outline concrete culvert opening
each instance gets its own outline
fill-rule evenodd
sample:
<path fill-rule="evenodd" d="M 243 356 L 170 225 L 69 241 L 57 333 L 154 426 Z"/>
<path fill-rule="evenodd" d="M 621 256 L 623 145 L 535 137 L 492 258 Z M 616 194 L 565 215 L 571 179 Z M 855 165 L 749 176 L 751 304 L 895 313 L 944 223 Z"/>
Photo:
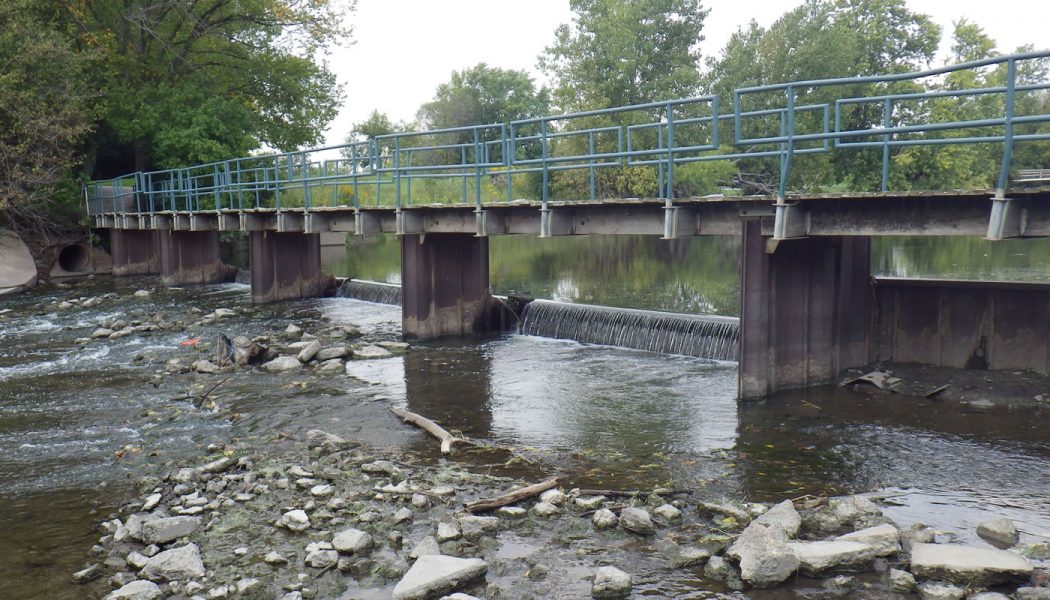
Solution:
<path fill-rule="evenodd" d="M 61 249 L 58 256 L 58 265 L 62 270 L 72 273 L 80 272 L 88 270 L 90 263 L 90 250 L 85 244 L 70 244 Z"/>

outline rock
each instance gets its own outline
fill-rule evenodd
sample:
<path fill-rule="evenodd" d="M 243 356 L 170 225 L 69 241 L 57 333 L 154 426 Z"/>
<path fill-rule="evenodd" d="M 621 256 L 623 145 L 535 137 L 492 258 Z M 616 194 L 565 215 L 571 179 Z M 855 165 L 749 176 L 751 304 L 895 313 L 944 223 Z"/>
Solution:
<path fill-rule="evenodd" d="M 152 582 L 143 580 L 135 580 L 106 595 L 103 600 L 152 600 L 159 598 L 163 595 L 161 588 L 156 584 Z"/>
<path fill-rule="evenodd" d="M 297 358 L 289 356 L 280 356 L 272 360 L 263 364 L 262 368 L 271 372 L 284 372 L 301 368 L 302 363 Z"/>
<path fill-rule="evenodd" d="M 540 501 L 548 503 L 557 506 L 559 506 L 565 502 L 568 498 L 568 496 L 560 490 L 555 488 L 556 489 L 545 490 L 540 496 Z"/>
<path fill-rule="evenodd" d="M 406 342 L 394 341 L 380 341 L 376 343 L 376 345 L 385 349 L 396 351 L 403 351 L 408 349 L 410 345 Z"/>
<path fill-rule="evenodd" d="M 926 525 L 920 523 L 916 523 L 901 531 L 900 536 L 902 549 L 906 552 L 910 552 L 915 543 L 934 543 L 936 535 L 934 529 Z"/>
<path fill-rule="evenodd" d="M 102 338 L 108 338 L 115 332 L 111 329 L 105 328 L 97 328 L 89 337 L 93 339 Z"/>
<path fill-rule="evenodd" d="M 465 538 L 469 540 L 474 540 L 483 536 L 487 533 L 498 531 L 500 523 L 498 518 L 485 516 L 465 516 L 458 519 L 459 528 Z"/>
<path fill-rule="evenodd" d="M 309 566 L 314 568 L 323 569 L 329 568 L 335 565 L 339 559 L 337 551 L 330 549 L 316 548 L 311 551 L 308 549 L 305 559 L 305 563 Z"/>
<path fill-rule="evenodd" d="M 132 551 L 127 556 L 125 560 L 128 565 L 137 570 L 142 569 L 145 565 L 149 558 L 138 552 Z"/>
<path fill-rule="evenodd" d="M 265 555 L 263 559 L 265 563 L 272 565 L 281 565 L 289 563 L 286 557 L 275 551 L 271 551 Z"/>
<path fill-rule="evenodd" d="M 139 298 L 149 298 L 151 294 L 149 290 L 141 289 L 134 292 L 132 296 Z"/>
<path fill-rule="evenodd" d="M 440 548 L 437 540 L 432 536 L 427 536 L 417 544 L 410 554 L 410 558 L 415 559 L 425 555 L 436 555 L 441 554 Z"/>
<path fill-rule="evenodd" d="M 784 581 L 800 567 L 799 557 L 788 547 L 786 533 L 778 526 L 769 526 L 757 523 L 751 523 L 727 550 L 726 555 L 738 561 L 742 580 L 755 587 L 772 587 Z"/>
<path fill-rule="evenodd" d="M 334 493 L 334 487 L 329 484 L 319 484 L 321 485 L 316 485 L 310 488 L 310 494 L 315 497 L 319 497 L 321 498 L 325 497 L 330 496 Z"/>
<path fill-rule="evenodd" d="M 378 359 L 391 357 L 392 353 L 386 349 L 373 345 L 367 345 L 359 348 L 355 348 L 352 352 L 352 357 L 356 359 Z"/>
<path fill-rule="evenodd" d="M 606 496 L 593 496 L 591 497 L 583 497 L 577 498 L 573 501 L 577 507 L 586 511 L 599 509 L 606 500 Z"/>
<path fill-rule="evenodd" d="M 439 522 L 437 528 L 437 541 L 442 542 L 458 539 L 461 537 L 461 532 L 455 525 L 443 522 Z"/>
<path fill-rule="evenodd" d="M 916 582 L 914 576 L 910 573 L 906 571 L 897 569 L 889 569 L 890 586 L 893 591 L 900 593 L 908 593 L 914 590 L 916 586 Z"/>
<path fill-rule="evenodd" d="M 199 471 L 203 473 L 210 473 L 215 474 L 223 472 L 229 469 L 238 462 L 235 458 L 229 456 L 225 456 L 205 464 L 198 468 Z"/>
<path fill-rule="evenodd" d="M 403 507 L 394 513 L 392 520 L 395 524 L 399 524 L 408 521 L 412 520 L 414 516 L 412 510 L 406 507 Z"/>
<path fill-rule="evenodd" d="M 300 363 L 306 363 L 313 359 L 321 349 L 320 341 L 314 340 L 305 345 L 296 357 Z"/>
<path fill-rule="evenodd" d="M 336 346 L 320 349 L 316 354 L 316 359 L 321 362 L 337 359 L 342 359 L 347 355 L 348 351 L 347 346 Z"/>
<path fill-rule="evenodd" d="M 479 598 L 463 593 L 458 592 L 450 595 L 444 596 L 439 599 L 441 600 L 480 600 Z"/>
<path fill-rule="evenodd" d="M 665 522 L 670 522 L 679 519 L 681 516 L 681 511 L 672 505 L 668 504 L 664 504 L 653 510 L 653 514 L 661 519 Z"/>
<path fill-rule="evenodd" d="M 995 518 L 980 523 L 976 530 L 979 536 L 997 545 L 1008 547 L 1015 545 L 1019 540 L 1019 535 L 1015 524 L 1010 520 L 1006 518 Z"/>
<path fill-rule="evenodd" d="M 929 581 L 918 585 L 918 589 L 920 596 L 923 600 L 961 600 L 965 597 L 966 593 L 965 589 L 947 583 L 935 581 Z"/>
<path fill-rule="evenodd" d="M 855 542 L 875 547 L 875 556 L 887 556 L 900 551 L 900 531 L 891 524 L 883 524 L 836 537 L 835 541 Z"/>
<path fill-rule="evenodd" d="M 614 527 L 618 524 L 619 520 L 616 514 L 611 510 L 603 508 L 596 511 L 592 518 L 592 522 L 597 529 L 604 529 Z"/>
<path fill-rule="evenodd" d="M 751 516 L 747 511 L 728 504 L 708 502 L 702 502 L 697 506 L 704 511 L 711 514 L 719 514 L 725 516 L 731 517 L 741 523 L 747 523 Z"/>
<path fill-rule="evenodd" d="M 756 518 L 753 522 L 764 525 L 774 525 L 781 528 L 789 538 L 795 537 L 798 533 L 800 529 L 802 521 L 791 500 L 786 500 L 774 506 Z"/>
<path fill-rule="evenodd" d="M 483 560 L 475 558 L 466 559 L 440 555 L 424 555 L 419 557 L 409 570 L 393 589 L 392 600 L 423 600 L 450 591 L 463 584 L 483 576 L 487 571 L 487 564 Z"/>
<path fill-rule="evenodd" d="M 359 554 L 371 547 L 373 541 L 372 537 L 369 533 L 356 529 L 352 528 L 341 531 L 333 537 L 332 545 L 336 551 L 345 554 Z"/>
<path fill-rule="evenodd" d="M 707 560 L 711 557 L 711 552 L 705 548 L 695 547 L 686 547 L 680 549 L 679 553 L 672 562 L 675 568 L 684 568 L 700 564 Z"/>
<path fill-rule="evenodd" d="M 221 370 L 220 367 L 207 360 L 199 360 L 192 363 L 191 368 L 199 373 L 208 374 L 212 374 L 217 373 Z"/>
<path fill-rule="evenodd" d="M 173 581 L 204 577 L 205 571 L 198 547 L 191 543 L 184 546 L 164 551 L 150 558 L 140 572 L 140 576 L 147 579 Z"/>
<path fill-rule="evenodd" d="M 80 571 L 75 572 L 72 576 L 73 583 L 86 583 L 95 579 L 96 579 L 102 575 L 102 569 L 101 565 L 96 563 Z"/>
<path fill-rule="evenodd" d="M 344 373 L 344 363 L 339 359 L 332 359 L 321 362 L 317 367 L 319 373 Z"/>
<path fill-rule="evenodd" d="M 881 511 L 871 500 L 863 496 L 851 496 L 831 499 L 826 506 L 808 513 L 803 518 L 803 524 L 807 530 L 820 534 L 834 533 L 846 528 L 859 529 L 876 525 L 884 521 Z"/>
<path fill-rule="evenodd" d="M 285 528 L 291 531 L 300 532 L 305 530 L 310 527 L 310 523 L 308 515 L 302 509 L 296 509 L 284 513 L 277 521 L 276 526 Z"/>
<path fill-rule="evenodd" d="M 981 593 L 972 594 L 966 598 L 968 600 L 1010 600 L 1010 597 L 997 592 L 979 592 Z M 1020 598 L 1020 597 L 1015 594 L 1015 598 Z M 1050 596 L 1046 597 L 1050 598 Z"/>
<path fill-rule="evenodd" d="M 301 328 L 293 324 L 289 324 L 283 332 L 286 337 L 293 338 L 297 338 L 301 336 L 303 332 Z"/>
<path fill-rule="evenodd" d="M 434 495 L 440 497 L 446 497 L 454 495 L 456 491 L 453 487 L 447 486 L 436 486 L 429 491 Z"/>
<path fill-rule="evenodd" d="M 153 510 L 159 503 L 163 496 L 159 493 L 155 493 L 150 495 L 145 498 L 142 506 L 142 510 L 148 512 Z"/>
<path fill-rule="evenodd" d="M 1015 592 L 1013 596 L 1015 600 L 1050 600 L 1050 588 L 1046 587 L 1020 587 Z"/>
<path fill-rule="evenodd" d="M 127 532 L 128 536 L 136 540 L 142 541 L 142 527 L 145 522 L 151 521 L 160 518 L 152 514 L 146 513 L 134 513 L 128 517 L 126 524 Z"/>
<path fill-rule="evenodd" d="M 846 541 L 814 541 L 810 542 L 788 542 L 788 547 L 796 556 L 799 560 L 799 566 L 804 573 L 811 575 L 816 575 L 833 570 L 854 571 L 868 569 L 878 554 L 877 547 L 856 542 Z"/>
<path fill-rule="evenodd" d="M 430 502 L 426 495 L 418 494 L 413 494 L 410 501 L 412 505 L 418 508 L 427 508 Z"/>
<path fill-rule="evenodd" d="M 151 519 L 142 523 L 140 539 L 147 544 L 164 544 L 188 535 L 197 529 L 201 522 L 200 517 L 184 516 Z"/>
<path fill-rule="evenodd" d="M 261 583 L 258 579 L 250 578 L 245 578 L 238 581 L 236 585 L 236 592 L 237 596 L 243 598 L 249 596 L 252 591 L 261 587 Z"/>
<path fill-rule="evenodd" d="M 728 588 L 735 589 L 743 589 L 744 585 L 739 572 L 734 566 L 721 556 L 712 556 L 705 565 L 704 576 L 710 580 L 724 582 Z"/>
<path fill-rule="evenodd" d="M 592 597 L 597 599 L 618 598 L 625 598 L 630 595 L 632 584 L 632 579 L 631 575 L 615 567 L 609 566 L 599 567 L 595 574 L 591 593 Z"/>
<path fill-rule="evenodd" d="M 233 345 L 233 356 L 234 362 L 240 365 L 244 365 L 255 364 L 265 359 L 268 353 L 268 348 L 243 336 L 236 336 L 231 340 Z"/>
<path fill-rule="evenodd" d="M 649 535 L 654 533 L 655 529 L 648 511 L 635 507 L 628 507 L 621 512 L 619 521 L 622 528 L 633 533 L 644 535 Z"/>
<path fill-rule="evenodd" d="M 228 308 L 219 308 L 212 312 L 210 316 L 214 319 L 222 319 L 232 317 L 236 315 L 236 311 Z"/>
<path fill-rule="evenodd" d="M 538 516 L 543 517 L 550 517 L 560 512 L 560 509 L 556 506 L 547 502 L 539 502 L 532 507 L 532 512 Z"/>
<path fill-rule="evenodd" d="M 364 464 L 360 467 L 365 473 L 374 474 L 381 474 L 386 475 L 392 478 L 399 478 L 402 474 L 401 469 L 388 460 L 380 460 Z"/>
<path fill-rule="evenodd" d="M 505 506 L 497 509 L 496 514 L 502 517 L 517 519 L 522 518 L 527 515 L 527 511 L 523 508 L 514 506 Z"/>
<path fill-rule="evenodd" d="M 1030 576 L 1033 570 L 1033 564 L 1027 559 L 1009 551 L 958 544 L 931 544 L 922 543 L 913 545 L 911 559 L 911 571 L 916 577 L 936 579 L 970 585 L 989 585 L 1002 582 L 1022 581 Z"/>

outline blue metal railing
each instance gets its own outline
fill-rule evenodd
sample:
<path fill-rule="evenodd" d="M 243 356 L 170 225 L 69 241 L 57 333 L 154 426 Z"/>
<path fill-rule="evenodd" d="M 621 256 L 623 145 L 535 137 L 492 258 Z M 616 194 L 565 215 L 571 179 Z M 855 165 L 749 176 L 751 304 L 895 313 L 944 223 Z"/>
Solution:
<path fill-rule="evenodd" d="M 83 190 L 90 212 L 138 212 L 347 207 L 411 205 L 421 191 L 441 201 L 481 206 L 483 199 L 512 201 L 523 180 L 546 209 L 554 179 L 574 170 L 585 174 L 570 200 L 599 199 L 598 174 L 606 169 L 655 169 L 657 195 L 669 204 L 675 197 L 675 167 L 701 161 L 773 158 L 778 164 L 778 199 L 786 197 L 796 157 L 864 149 L 881 149 L 880 189 L 887 191 L 894 147 L 1001 143 L 1003 147 L 996 181 L 997 198 L 1006 192 L 1015 143 L 1050 139 L 1050 127 L 1018 134 L 1014 126 L 1050 123 L 1050 81 L 1018 81 L 1018 66 L 1050 60 L 1050 50 L 1010 55 L 911 73 L 801 81 L 735 89 L 730 113 L 722 114 L 718 96 L 707 96 L 440 130 L 399 132 L 335 146 L 226 160 L 175 169 L 133 173 L 116 179 L 90 182 Z M 946 88 L 942 79 L 955 72 L 1000 69 L 1001 82 L 967 89 Z M 966 99 L 982 114 L 938 120 L 931 117 L 930 102 L 956 100 L 961 110 Z M 1037 94 L 1036 113 L 1017 115 L 1018 94 Z M 724 139 L 727 121 L 732 123 L 731 139 Z M 932 80 L 934 88 L 921 83 Z"/>

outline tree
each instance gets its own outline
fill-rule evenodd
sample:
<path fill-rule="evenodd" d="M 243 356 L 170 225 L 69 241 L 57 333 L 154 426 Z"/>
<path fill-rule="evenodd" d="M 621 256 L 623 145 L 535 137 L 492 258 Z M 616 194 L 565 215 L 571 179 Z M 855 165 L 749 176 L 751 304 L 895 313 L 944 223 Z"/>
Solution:
<path fill-rule="evenodd" d="M 341 92 L 331 71 L 313 59 L 350 32 L 342 25 L 346 10 L 341 0 L 60 0 L 59 5 L 81 48 L 98 50 L 105 56 L 103 90 L 106 109 L 99 135 L 109 135 L 133 155 L 135 170 L 177 166 L 243 155 L 263 144 L 283 150 L 320 141 L 325 124 L 335 115 Z"/>
<path fill-rule="evenodd" d="M 523 71 L 490 67 L 481 62 L 473 67 L 452 73 L 450 80 L 437 88 L 433 100 L 420 106 L 416 119 L 423 129 L 442 129 L 475 125 L 508 123 L 516 120 L 544 115 L 549 111 L 549 94 L 545 88 L 537 89 L 531 77 Z"/>
<path fill-rule="evenodd" d="M 74 205 L 79 196 L 72 174 L 79 161 L 78 146 L 93 127 L 96 115 L 96 101 L 91 74 L 96 63 L 92 53 L 78 52 L 40 9 L 41 4 L 32 0 L 5 0 L 0 6 L 0 224 L 40 235 L 60 226 L 55 211 L 64 201 Z"/>
<path fill-rule="evenodd" d="M 404 130 L 406 128 L 401 124 L 394 124 L 387 115 L 377 110 L 373 110 L 366 120 L 353 125 L 351 137 L 347 142 L 357 141 L 362 137 L 367 139 L 389 134 Z"/>
<path fill-rule="evenodd" d="M 578 111 L 636 104 L 691 96 L 697 91 L 700 81 L 698 69 L 700 58 L 698 44 L 705 38 L 701 35 L 704 19 L 708 13 L 699 0 L 570 0 L 570 6 L 576 15 L 572 24 L 562 24 L 556 31 L 556 40 L 540 57 L 540 68 L 555 81 L 554 100 L 561 111 Z"/>

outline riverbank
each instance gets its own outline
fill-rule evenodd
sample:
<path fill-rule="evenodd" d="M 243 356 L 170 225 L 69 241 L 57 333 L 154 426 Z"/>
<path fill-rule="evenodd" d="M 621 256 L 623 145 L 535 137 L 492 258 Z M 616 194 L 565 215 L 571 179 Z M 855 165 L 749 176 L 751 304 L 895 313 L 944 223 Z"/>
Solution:
<path fill-rule="evenodd" d="M 1047 531 L 1047 439 L 1039 427 L 1040 405 L 975 413 L 931 409 L 938 400 L 835 389 L 808 391 L 739 407 L 733 399 L 733 365 L 520 336 L 398 347 L 397 309 L 337 298 L 253 308 L 242 285 L 185 290 L 156 290 L 150 280 L 86 282 L 74 287 L 49 287 L 10 304 L 0 323 L 8 344 L 0 353 L 0 377 L 5 388 L 0 454 L 6 506 L 24 506 L 8 555 L 18 557 L 13 598 L 101 597 L 127 578 L 154 548 L 115 538 L 136 512 L 202 519 L 189 535 L 158 544 L 157 552 L 196 543 L 206 577 L 179 578 L 182 597 L 235 597 L 242 579 L 256 579 L 252 594 L 316 593 L 315 597 L 388 597 L 412 563 L 411 550 L 442 523 L 462 529 L 463 503 L 558 475 L 568 496 L 575 487 L 623 490 L 686 489 L 689 494 L 639 498 L 565 499 L 552 517 L 536 514 L 537 498 L 519 504 L 526 516 L 497 515 L 498 527 L 474 540 L 449 540 L 438 545 L 447 556 L 484 559 L 488 574 L 462 589 L 483 598 L 587 597 L 598 568 L 612 565 L 632 575 L 635 596 L 702 598 L 733 593 L 725 581 L 707 573 L 703 553 L 722 556 L 756 513 L 785 499 L 863 493 L 904 531 L 919 522 L 934 526 L 940 541 L 992 548 L 975 534 L 977 523 L 1002 515 L 1016 522 L 1025 548 Z M 859 574 L 791 577 L 782 585 L 745 591 L 752 598 L 830 597 L 837 593 L 886 598 L 887 572 L 877 573 L 875 559 Z M 391 415 L 391 408 L 407 408 L 499 450 L 460 447 L 452 457 L 441 456 L 436 440 Z M 237 352 L 256 343 L 298 363 L 282 373 L 265 369 L 261 354 L 255 365 L 222 365 L 221 332 Z M 601 505 L 620 518 L 629 504 L 648 511 L 655 532 L 639 535 L 618 526 L 598 530 L 590 513 Z M 373 539 L 362 556 L 326 548 L 343 529 L 359 529 Z M 274 524 L 293 510 L 303 510 L 311 524 L 301 533 Z M 98 577 L 81 587 L 66 576 L 99 563 Z M 354 347 L 392 350 L 388 358 L 354 360 Z M 310 430 L 326 430 L 347 444 L 310 444 Z M 401 490 L 375 491 L 399 483 L 428 500 L 418 507 Z M 46 533 L 57 541 L 29 557 L 20 547 L 37 545 Z M 401 472 L 365 472 L 364 465 L 386 460 Z M 323 361 L 301 355 L 317 342 L 316 352 L 346 352 Z M 906 555 L 892 554 L 887 566 L 910 568 Z M 741 512 L 731 521 L 702 502 Z M 327 570 L 306 563 L 310 543 L 318 565 L 336 559 Z M 271 550 L 289 561 L 285 566 L 264 561 Z M 145 512 L 142 505 L 159 492 L 156 506 Z M 202 586 L 187 594 L 188 578 Z M 802 529 L 804 542 L 818 534 Z M 699 562 L 685 566 L 682 553 Z M 335 359 L 341 368 L 321 367 Z"/>

